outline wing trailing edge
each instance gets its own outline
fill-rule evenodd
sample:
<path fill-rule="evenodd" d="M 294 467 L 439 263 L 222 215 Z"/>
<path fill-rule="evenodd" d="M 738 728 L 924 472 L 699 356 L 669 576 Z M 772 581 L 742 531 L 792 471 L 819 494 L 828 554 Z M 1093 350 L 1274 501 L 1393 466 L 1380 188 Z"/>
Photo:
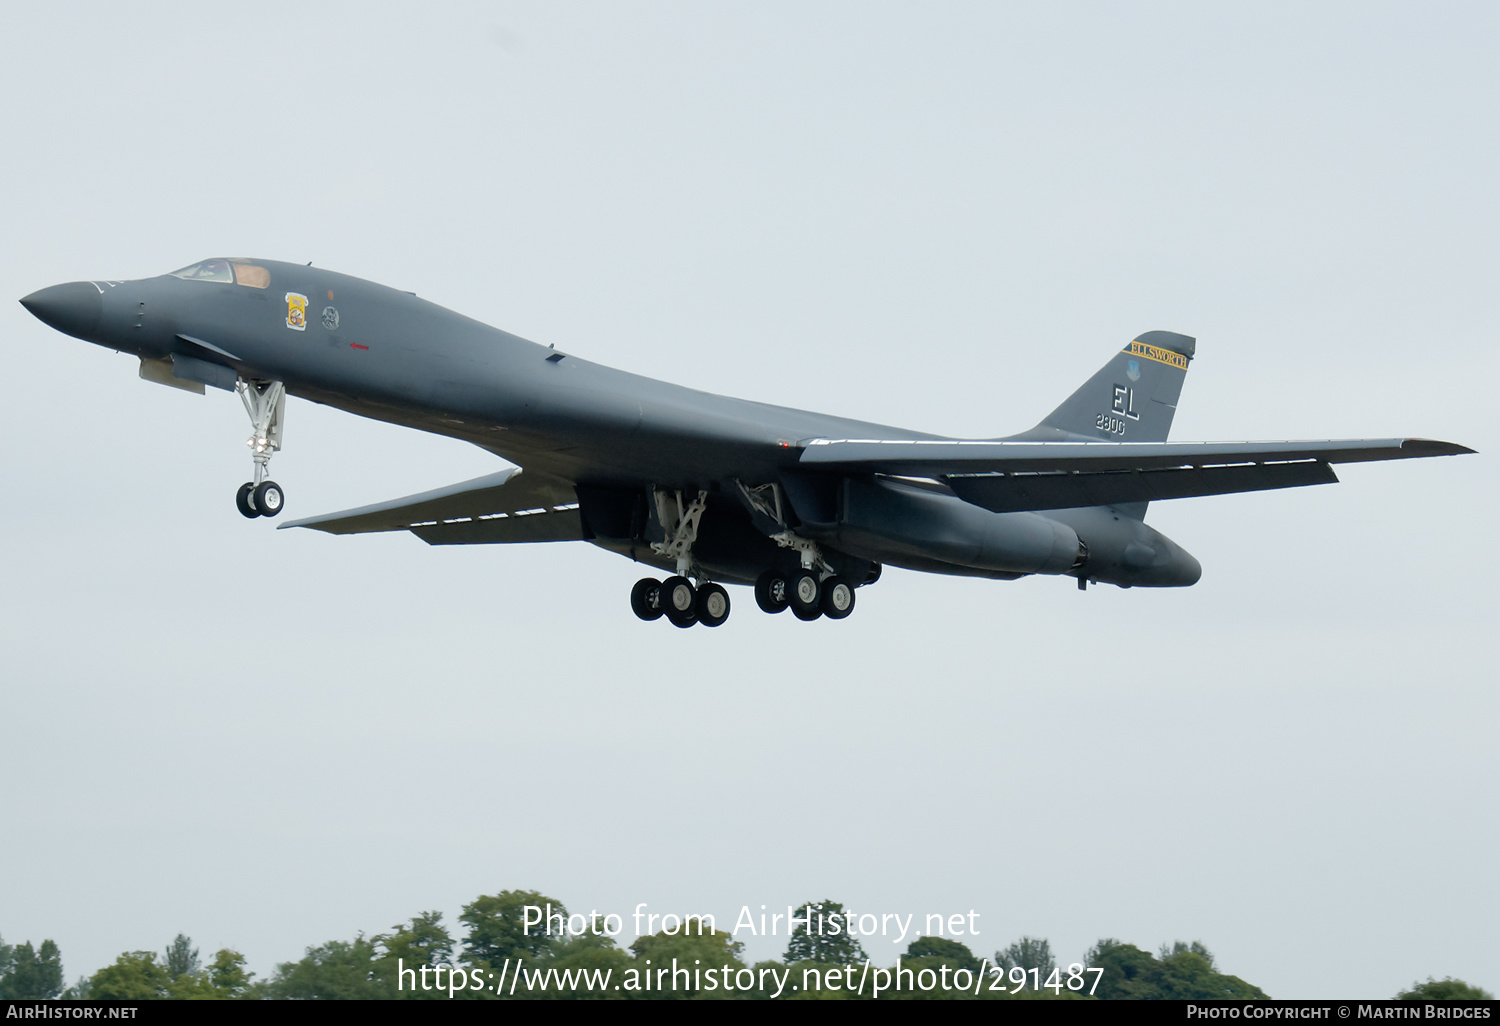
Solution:
<path fill-rule="evenodd" d="M 287 522 L 280 529 L 306 527 L 332 534 L 352 534 L 408 530 L 430 544 L 492 544 L 496 543 L 582 540 L 584 535 L 573 486 L 566 481 L 513 469 L 378 504 Z"/>

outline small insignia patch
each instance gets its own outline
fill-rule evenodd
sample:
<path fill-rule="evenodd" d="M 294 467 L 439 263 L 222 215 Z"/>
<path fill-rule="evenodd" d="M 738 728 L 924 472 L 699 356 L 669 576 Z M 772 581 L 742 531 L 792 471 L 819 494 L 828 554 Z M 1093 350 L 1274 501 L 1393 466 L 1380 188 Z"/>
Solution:
<path fill-rule="evenodd" d="M 1132 382 L 1140 380 L 1140 370 L 1139 361 L 1133 359 L 1128 362 L 1127 372 L 1127 376 Z"/>
<path fill-rule="evenodd" d="M 332 305 L 324 307 L 321 319 L 324 327 L 329 330 L 334 330 L 338 328 L 340 320 L 338 311 Z"/>
<path fill-rule="evenodd" d="M 307 297 L 301 294 L 288 292 L 286 296 L 287 305 L 286 326 L 292 330 L 305 331 L 306 325 Z"/>

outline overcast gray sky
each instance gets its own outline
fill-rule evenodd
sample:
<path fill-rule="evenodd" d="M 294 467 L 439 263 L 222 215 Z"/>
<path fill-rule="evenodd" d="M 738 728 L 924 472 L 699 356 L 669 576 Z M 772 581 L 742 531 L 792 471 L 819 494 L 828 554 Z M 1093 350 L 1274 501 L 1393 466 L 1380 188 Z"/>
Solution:
<path fill-rule="evenodd" d="M 1031 426 L 1136 333 L 1165 328 L 1200 339 L 1173 432 L 1180 439 L 1428 436 L 1470 444 L 1481 456 L 1344 468 L 1337 486 L 1155 504 L 1148 519 L 1203 562 L 1193 589 L 1076 591 L 1067 579 L 983 582 L 890 571 L 841 624 L 760 616 L 746 590 L 719 631 L 638 623 L 626 601 L 640 568 L 587 545 L 434 549 L 407 535 L 335 538 L 240 518 L 231 494 L 249 476 L 244 411 L 224 392 L 199 397 L 138 381 L 135 360 L 53 333 L 14 303 L 0 304 L 6 361 L 0 513 L 0 935 L 60 943 L 69 980 L 186 931 L 205 951 L 234 946 L 260 975 L 316 945 L 508 888 L 538 888 L 578 910 L 735 913 L 832 896 L 858 912 L 980 912 L 977 954 L 1038 934 L 1069 962 L 1104 935 L 1144 946 L 1201 938 L 1229 971 L 1280 997 L 1382 997 L 1431 974 L 1499 988 L 1495 624 L 1497 214 L 1500 9 L 1490 4 L 861 3 L 8 5 L 0 11 L 1 293 L 12 299 L 62 280 L 149 277 L 215 254 L 305 261 L 383 282 L 588 359 L 718 392 L 962 436 L 991 436 Z M 293 401 L 275 472 L 295 517 L 378 501 L 500 469 L 487 453 Z M 750 958 L 778 955 L 785 938 L 749 942 Z M 870 953 L 889 964 L 904 945 L 868 940 Z"/>

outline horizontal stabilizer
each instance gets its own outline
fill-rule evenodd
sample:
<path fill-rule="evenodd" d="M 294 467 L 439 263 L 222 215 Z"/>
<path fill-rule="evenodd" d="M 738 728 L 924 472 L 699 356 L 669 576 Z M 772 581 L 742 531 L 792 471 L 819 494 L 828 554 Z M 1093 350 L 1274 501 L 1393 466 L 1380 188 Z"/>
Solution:
<path fill-rule="evenodd" d="M 575 525 L 569 538 L 583 538 L 573 486 L 564 480 L 512 469 L 422 493 L 359 508 L 292 521 L 280 528 L 307 527 L 333 534 L 347 534 L 410 530 L 432 544 L 564 540 L 568 524 Z"/>
<path fill-rule="evenodd" d="M 1210 442 L 1147 442 L 1143 443 L 932 440 L 805 440 L 799 463 L 803 466 L 928 477 L 993 472 L 1136 470 L 1308 460 L 1337 463 L 1387 460 L 1472 453 L 1471 449 L 1453 443 L 1412 438 L 1372 440 Z"/>
<path fill-rule="evenodd" d="M 1130 471 L 1059 472 L 950 476 L 945 479 L 958 497 L 994 512 L 1033 511 L 1129 503 L 1275 489 L 1337 482 L 1337 477 L 1327 462 L 1311 461 Z"/>
<path fill-rule="evenodd" d="M 1337 482 L 1330 464 L 1464 454 L 1474 451 L 1453 443 L 1421 439 L 1248 442 L 1180 442 L 1140 443 L 930 440 L 817 440 L 806 441 L 799 463 L 810 468 L 944 479 L 960 498 L 996 512 L 1039 510 L 1142 503 L 1154 500 L 1223 494 Z"/>

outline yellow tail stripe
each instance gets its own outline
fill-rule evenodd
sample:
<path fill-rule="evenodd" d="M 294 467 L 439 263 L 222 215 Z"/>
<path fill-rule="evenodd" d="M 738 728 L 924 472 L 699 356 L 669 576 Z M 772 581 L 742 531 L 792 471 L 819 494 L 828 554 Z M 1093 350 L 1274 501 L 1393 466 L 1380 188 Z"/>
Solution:
<path fill-rule="evenodd" d="M 1189 361 L 1187 357 L 1179 353 L 1170 350 L 1143 344 L 1137 341 L 1132 341 L 1122 352 L 1169 365 L 1183 370 L 1187 369 Z"/>

